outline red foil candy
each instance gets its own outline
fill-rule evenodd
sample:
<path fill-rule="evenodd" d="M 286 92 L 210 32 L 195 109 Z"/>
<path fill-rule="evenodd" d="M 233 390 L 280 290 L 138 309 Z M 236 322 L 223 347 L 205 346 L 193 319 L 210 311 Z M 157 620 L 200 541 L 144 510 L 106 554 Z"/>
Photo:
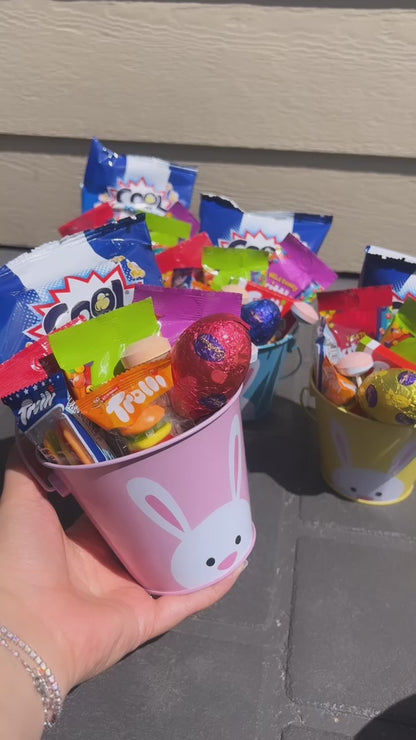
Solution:
<path fill-rule="evenodd" d="M 223 406 L 235 393 L 243 382 L 249 368 L 251 353 L 251 341 L 246 324 L 232 314 L 222 313 L 203 318 L 195 322 L 182 333 L 172 349 L 171 355 L 174 386 L 170 393 L 171 403 L 176 413 L 182 417 L 196 419 L 207 417 Z"/>

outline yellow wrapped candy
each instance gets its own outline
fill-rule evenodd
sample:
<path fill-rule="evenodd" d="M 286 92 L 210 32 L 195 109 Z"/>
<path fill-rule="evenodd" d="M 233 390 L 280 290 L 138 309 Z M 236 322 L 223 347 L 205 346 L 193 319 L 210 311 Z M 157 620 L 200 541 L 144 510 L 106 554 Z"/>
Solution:
<path fill-rule="evenodd" d="M 416 424 L 416 372 L 402 368 L 392 368 L 372 373 L 363 381 L 357 392 L 357 399 L 361 408 L 367 416 L 384 423 L 412 426 Z"/>

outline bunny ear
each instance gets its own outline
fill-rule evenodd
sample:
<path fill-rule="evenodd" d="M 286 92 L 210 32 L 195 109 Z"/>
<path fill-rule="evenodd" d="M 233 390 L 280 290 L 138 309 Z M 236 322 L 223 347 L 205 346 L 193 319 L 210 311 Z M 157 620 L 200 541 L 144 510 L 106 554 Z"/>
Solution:
<path fill-rule="evenodd" d="M 397 454 L 393 461 L 391 466 L 388 472 L 393 476 L 400 472 L 404 468 L 413 461 L 416 455 L 416 439 L 411 439 Z"/>
<path fill-rule="evenodd" d="M 344 430 L 340 424 L 335 421 L 331 421 L 331 430 L 332 438 L 340 460 L 343 466 L 350 466 L 351 464 L 350 452 L 349 443 L 346 435 Z"/>
<path fill-rule="evenodd" d="M 190 531 L 190 526 L 185 516 L 173 497 L 159 483 L 147 478 L 133 478 L 127 484 L 127 489 L 130 497 L 141 511 L 150 519 L 160 527 L 179 539 L 183 539 L 186 533 Z"/>
<path fill-rule="evenodd" d="M 239 499 L 241 494 L 242 472 L 242 445 L 240 421 L 238 415 L 236 414 L 233 419 L 230 430 L 229 447 L 229 469 L 231 493 L 233 499 Z"/>

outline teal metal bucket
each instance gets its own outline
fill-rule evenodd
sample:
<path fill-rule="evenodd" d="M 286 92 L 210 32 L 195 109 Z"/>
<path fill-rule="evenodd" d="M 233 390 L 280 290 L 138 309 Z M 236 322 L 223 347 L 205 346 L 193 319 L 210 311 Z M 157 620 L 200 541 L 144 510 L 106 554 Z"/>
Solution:
<path fill-rule="evenodd" d="M 297 371 L 301 363 L 301 354 L 294 335 L 288 335 L 279 341 L 258 347 L 258 359 L 252 364 L 242 391 L 241 402 L 242 421 L 249 421 L 261 419 L 269 413 L 272 405 L 274 393 L 278 380 L 283 379 L 282 372 L 287 354 L 296 349 L 299 355 L 298 363 L 290 375 Z"/>

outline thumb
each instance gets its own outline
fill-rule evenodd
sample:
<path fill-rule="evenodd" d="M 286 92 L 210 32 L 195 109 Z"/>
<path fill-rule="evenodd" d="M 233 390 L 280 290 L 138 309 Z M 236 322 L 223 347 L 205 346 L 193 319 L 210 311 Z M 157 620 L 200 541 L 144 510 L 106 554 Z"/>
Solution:
<path fill-rule="evenodd" d="M 227 594 L 236 582 L 238 578 L 247 565 L 247 560 L 244 563 L 226 578 L 203 589 L 187 594 L 161 596 L 155 602 L 155 617 L 152 631 L 149 635 L 147 639 L 151 639 L 167 631 L 175 626 L 189 616 L 207 608 L 218 601 Z"/>

